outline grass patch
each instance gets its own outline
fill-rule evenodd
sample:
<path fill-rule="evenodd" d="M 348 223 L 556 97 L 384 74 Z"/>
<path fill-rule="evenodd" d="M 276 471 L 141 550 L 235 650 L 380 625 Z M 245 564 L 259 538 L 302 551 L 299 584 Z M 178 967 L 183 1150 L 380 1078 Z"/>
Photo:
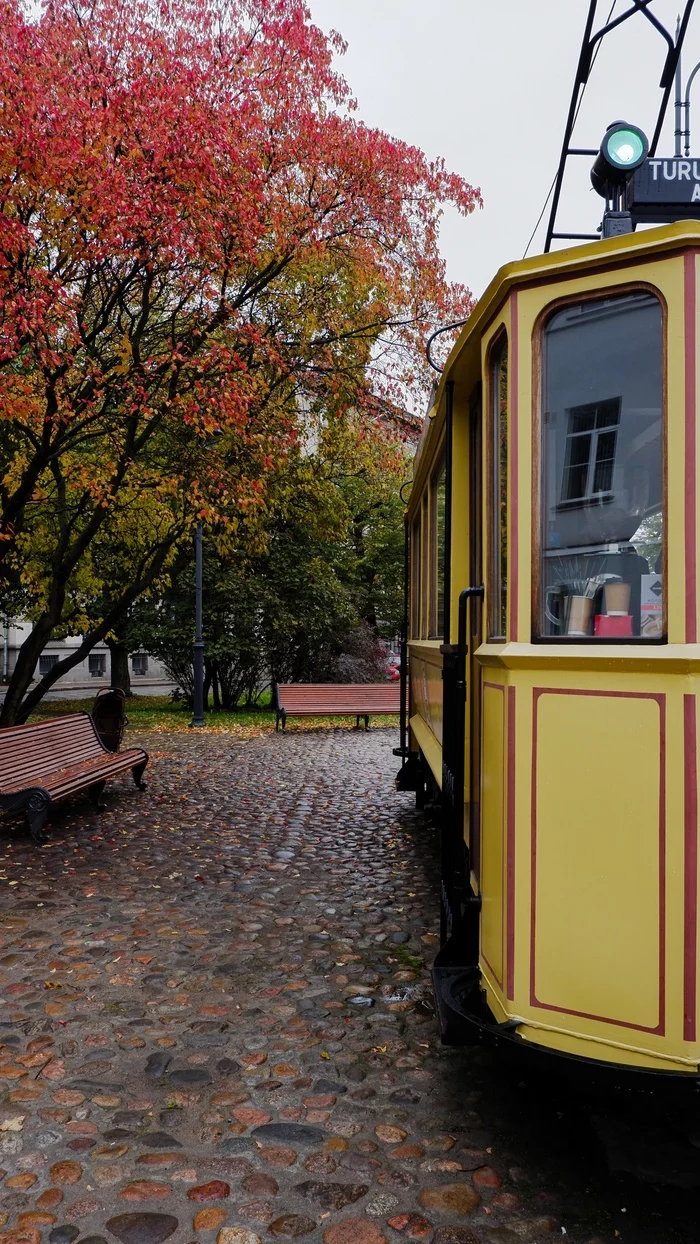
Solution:
<path fill-rule="evenodd" d="M 139 696 L 128 699 L 126 710 L 128 719 L 127 732 L 184 732 L 190 730 L 191 710 L 165 696 Z M 269 702 L 270 698 L 267 692 L 267 703 L 253 709 L 239 708 L 233 711 L 208 711 L 205 715 L 206 725 L 203 729 L 209 733 L 226 733 L 241 737 L 255 737 L 275 730 L 275 714 Z M 30 723 L 80 711 L 91 711 L 95 698 L 91 696 L 81 699 L 43 701 L 29 718 Z M 355 717 L 321 717 L 317 718 L 288 719 L 287 732 L 299 731 L 312 732 L 332 728 L 354 728 Z M 370 719 L 373 727 L 396 727 L 398 716 L 378 716 Z"/>
<path fill-rule="evenodd" d="M 391 954 L 398 959 L 406 967 L 417 973 L 421 972 L 425 966 L 424 960 L 419 957 L 413 955 L 403 947 L 399 946 L 391 946 Z"/>

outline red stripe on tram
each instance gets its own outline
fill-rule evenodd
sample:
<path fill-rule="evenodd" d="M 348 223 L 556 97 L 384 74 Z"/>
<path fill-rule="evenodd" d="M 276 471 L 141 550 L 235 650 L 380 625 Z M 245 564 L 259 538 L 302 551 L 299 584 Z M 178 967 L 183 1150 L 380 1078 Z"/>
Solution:
<path fill-rule="evenodd" d="M 515 756 L 515 687 L 511 686 L 508 690 L 507 705 L 507 902 L 506 937 L 507 970 L 506 983 L 508 1000 L 514 1000 L 515 940 Z"/>
<path fill-rule="evenodd" d="M 510 334 L 509 357 L 510 385 L 510 412 L 508 421 L 511 447 L 510 533 L 509 590 L 509 638 L 512 643 L 518 639 L 518 297 L 517 292 L 512 292 L 510 302 Z"/>
<path fill-rule="evenodd" d="M 684 695 L 684 982 L 683 991 L 684 1013 L 683 1039 L 691 1042 L 696 1040 L 697 984 L 697 906 L 698 888 L 697 871 L 698 867 L 697 816 L 698 812 L 697 793 L 697 747 L 696 704 L 695 695 Z"/>
<path fill-rule="evenodd" d="M 684 333 L 685 377 L 685 464 L 684 495 L 685 517 L 685 572 L 686 594 L 685 617 L 685 643 L 697 643 L 697 577 L 696 568 L 697 548 L 696 525 L 697 520 L 696 485 L 696 389 L 697 381 L 696 358 L 696 253 L 692 251 L 684 254 Z"/>

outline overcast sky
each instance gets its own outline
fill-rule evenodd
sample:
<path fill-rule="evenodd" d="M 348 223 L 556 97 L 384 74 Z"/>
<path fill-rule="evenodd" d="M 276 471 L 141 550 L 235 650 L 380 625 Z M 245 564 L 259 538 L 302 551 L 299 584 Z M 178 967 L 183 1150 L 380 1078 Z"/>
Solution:
<path fill-rule="evenodd" d="M 442 228 L 442 246 L 451 279 L 462 280 L 479 295 L 501 264 L 522 256 L 555 172 L 589 0 L 308 0 L 315 22 L 325 30 L 338 29 L 350 46 L 339 66 L 358 101 L 360 115 L 368 123 L 420 147 L 430 156 L 443 155 L 449 166 L 483 191 L 485 208 L 465 220 L 449 213 Z M 588 86 L 575 137 L 577 145 L 597 147 L 608 122 L 622 118 L 640 124 L 651 136 L 661 95 L 658 84 L 666 46 L 641 14 L 607 37 Z M 590 188 L 588 159 L 580 157 L 563 199 L 558 226 L 582 233 L 596 230 L 603 202 Z M 684 79 L 700 57 L 700 7 L 697 3 L 685 42 Z M 653 0 L 652 11 L 673 31 L 680 0 Z M 692 153 L 700 157 L 700 73 L 695 81 L 695 139 Z M 661 155 L 673 155 L 673 111 L 671 102 L 665 137 L 658 150 Z M 543 250 L 545 217 L 529 253 Z M 599 0 L 598 9 L 605 20 L 613 0 Z M 629 7 L 627 0 L 616 0 L 615 16 Z"/>

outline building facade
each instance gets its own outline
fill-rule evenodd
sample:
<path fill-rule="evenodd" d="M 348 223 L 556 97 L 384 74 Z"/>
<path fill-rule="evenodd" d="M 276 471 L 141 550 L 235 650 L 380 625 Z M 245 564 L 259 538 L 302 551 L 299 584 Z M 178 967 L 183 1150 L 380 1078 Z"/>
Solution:
<path fill-rule="evenodd" d="M 71 696 L 87 696 L 103 687 L 109 687 L 111 682 L 110 651 L 105 643 L 98 643 L 90 653 L 57 680 L 48 694 L 56 698 Z M 158 661 L 148 653 L 137 652 L 130 655 L 129 662 L 132 690 L 135 694 L 165 695 L 174 689 L 174 684 Z M 31 624 L 8 619 L 3 621 L 2 640 L 2 675 L 0 686 L 8 682 L 14 669 L 19 649 L 31 630 Z M 60 660 L 80 646 L 81 637 L 70 636 L 63 639 L 54 639 L 49 642 L 39 658 L 34 677 L 36 682 Z"/>

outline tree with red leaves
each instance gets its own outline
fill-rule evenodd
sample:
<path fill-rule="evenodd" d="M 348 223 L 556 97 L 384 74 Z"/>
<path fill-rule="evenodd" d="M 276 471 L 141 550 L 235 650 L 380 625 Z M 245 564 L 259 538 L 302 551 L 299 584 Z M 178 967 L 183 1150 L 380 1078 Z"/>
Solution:
<path fill-rule="evenodd" d="M 299 411 L 321 404 L 331 412 L 392 410 L 423 373 L 419 354 L 427 330 L 469 312 L 469 291 L 447 283 L 438 248 L 438 220 L 446 203 L 467 215 L 480 201 L 479 193 L 438 161 L 357 121 L 348 88 L 331 63 L 343 41 L 318 30 L 301 0 L 49 0 L 38 19 L 27 15 L 16 0 L 0 0 L 0 562 L 6 600 L 24 608 L 35 624 L 18 657 L 0 721 L 20 721 L 55 679 L 113 629 L 123 610 L 165 572 L 174 547 L 203 513 L 236 531 L 236 514 L 264 504 L 265 478 L 299 434 Z M 110 607 L 84 625 L 85 643 L 27 695 L 40 652 L 57 629 L 71 627 L 93 545 L 129 528 L 132 511 L 140 545 L 126 572 L 115 565 Z M 204 444 L 215 427 L 224 433 L 213 452 Z"/>

